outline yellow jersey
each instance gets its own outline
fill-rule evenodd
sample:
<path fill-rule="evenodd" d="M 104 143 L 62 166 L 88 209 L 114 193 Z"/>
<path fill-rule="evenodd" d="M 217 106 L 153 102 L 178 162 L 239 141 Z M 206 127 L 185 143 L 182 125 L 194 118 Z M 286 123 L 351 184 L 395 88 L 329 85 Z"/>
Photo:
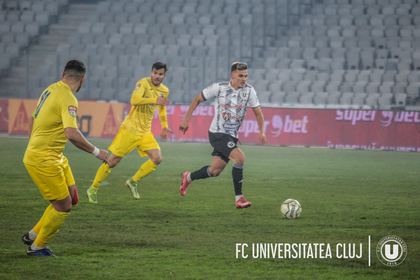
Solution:
<path fill-rule="evenodd" d="M 53 165 L 63 163 L 63 152 L 67 139 L 64 132 L 64 128 L 77 128 L 77 115 L 78 101 L 68 85 L 62 81 L 59 81 L 46 88 L 39 98 L 37 105 L 32 115 L 33 123 L 30 139 L 24 157 L 23 162 L 27 164 L 38 165 Z"/>
<path fill-rule="evenodd" d="M 133 91 L 130 101 L 131 107 L 129 112 L 121 126 L 123 127 L 132 133 L 137 134 L 143 134 L 151 131 L 152 122 L 156 108 L 159 108 L 159 116 L 162 128 L 168 128 L 166 106 L 156 105 L 158 96 L 162 96 L 167 99 L 169 94 L 169 90 L 162 82 L 159 86 L 155 86 L 152 82 L 150 77 L 139 80 L 136 84 L 136 87 Z"/>

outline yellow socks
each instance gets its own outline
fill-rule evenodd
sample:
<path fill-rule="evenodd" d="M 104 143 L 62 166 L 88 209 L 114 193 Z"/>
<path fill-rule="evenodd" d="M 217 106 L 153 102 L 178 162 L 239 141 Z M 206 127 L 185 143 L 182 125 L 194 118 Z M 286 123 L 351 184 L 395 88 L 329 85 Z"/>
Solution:
<path fill-rule="evenodd" d="M 98 169 L 93 182 L 91 186 L 97 189 L 98 189 L 101 183 L 108 177 L 112 170 L 107 163 L 102 163 L 100 167 Z"/>
<path fill-rule="evenodd" d="M 42 216 L 37 223 L 33 228 L 32 230 L 38 235 L 45 219 L 47 212 L 51 210 L 52 207 L 53 209 L 53 205 L 51 204 L 49 204 L 49 205 L 45 210 Z"/>
<path fill-rule="evenodd" d="M 133 175 L 132 180 L 136 182 L 137 182 L 157 169 L 157 165 L 150 160 L 150 159 L 143 163 L 137 172 Z"/>
<path fill-rule="evenodd" d="M 67 212 L 60 212 L 55 209 L 52 205 L 47 207 L 41 220 L 43 220 L 38 234 L 33 244 L 33 248 L 41 248 L 45 247 L 48 242 L 61 227 L 67 217 L 71 213 Z"/>
<path fill-rule="evenodd" d="M 142 164 L 138 171 L 133 175 L 131 179 L 136 182 L 156 170 L 157 166 L 154 162 L 149 159 L 149 160 Z M 102 163 L 100 167 L 98 169 L 93 182 L 91 186 L 95 188 L 96 189 L 98 189 L 101 183 L 108 177 L 112 170 L 107 163 Z"/>

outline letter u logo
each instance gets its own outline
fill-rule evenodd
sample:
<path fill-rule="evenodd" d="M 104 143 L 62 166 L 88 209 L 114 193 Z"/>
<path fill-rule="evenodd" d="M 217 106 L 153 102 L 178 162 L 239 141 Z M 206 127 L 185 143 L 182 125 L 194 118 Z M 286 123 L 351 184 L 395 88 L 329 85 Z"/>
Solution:
<path fill-rule="evenodd" d="M 385 244 L 384 253 L 386 258 L 390 260 L 394 260 L 398 258 L 399 254 L 399 249 L 398 244 L 393 244 L 391 250 L 391 245 L 389 244 Z"/>
<path fill-rule="evenodd" d="M 385 265 L 390 266 L 396 266 L 400 264 L 404 261 L 407 256 L 407 245 L 404 240 L 398 237 L 399 236 L 390 235 L 382 238 L 378 243 L 376 249 L 377 256 L 380 262 Z"/>

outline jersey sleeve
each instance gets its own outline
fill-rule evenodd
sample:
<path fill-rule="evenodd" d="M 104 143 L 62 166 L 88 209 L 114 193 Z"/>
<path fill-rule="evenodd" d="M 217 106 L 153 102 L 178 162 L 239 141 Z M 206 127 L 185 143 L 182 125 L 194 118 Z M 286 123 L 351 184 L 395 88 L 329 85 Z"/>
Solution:
<path fill-rule="evenodd" d="M 202 95 L 205 100 L 207 100 L 216 97 L 219 91 L 219 87 L 218 83 L 215 83 L 209 86 L 204 89 L 203 88 Z"/>
<path fill-rule="evenodd" d="M 156 97 L 152 97 L 148 98 L 144 97 L 145 93 L 145 92 L 147 89 L 147 85 L 144 84 L 143 79 L 136 84 L 136 88 L 133 90 L 132 95 L 130 100 L 130 104 L 136 106 L 134 105 L 152 104 L 156 104 L 157 100 L 157 98 Z"/>
<path fill-rule="evenodd" d="M 169 88 L 162 84 L 161 85 L 159 89 L 159 90 L 161 94 L 164 98 L 168 99 L 170 91 Z"/>
<path fill-rule="evenodd" d="M 159 106 L 159 117 L 162 129 L 163 128 L 168 128 L 168 122 L 167 115 L 166 106 Z"/>
<path fill-rule="evenodd" d="M 259 107 L 260 105 L 255 89 L 252 86 L 250 93 L 250 95 L 247 107 L 253 107 L 251 108 Z"/>
<path fill-rule="evenodd" d="M 61 105 L 61 116 L 62 120 L 63 128 L 78 128 L 77 119 L 78 100 L 70 93 L 65 95 L 64 99 Z"/>

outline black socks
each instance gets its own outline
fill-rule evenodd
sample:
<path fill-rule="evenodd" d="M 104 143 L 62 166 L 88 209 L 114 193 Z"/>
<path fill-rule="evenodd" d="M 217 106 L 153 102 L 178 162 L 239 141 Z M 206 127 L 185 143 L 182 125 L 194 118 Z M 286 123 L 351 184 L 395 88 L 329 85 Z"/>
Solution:
<path fill-rule="evenodd" d="M 243 174 L 243 170 L 242 166 L 236 166 L 234 165 L 232 169 L 232 173 L 233 183 L 234 187 L 235 195 L 242 195 L 242 190 Z"/>
<path fill-rule="evenodd" d="M 205 166 L 200 169 L 195 171 L 190 174 L 191 181 L 192 181 L 199 179 L 204 179 L 210 177 L 210 176 L 207 171 L 209 166 Z"/>

